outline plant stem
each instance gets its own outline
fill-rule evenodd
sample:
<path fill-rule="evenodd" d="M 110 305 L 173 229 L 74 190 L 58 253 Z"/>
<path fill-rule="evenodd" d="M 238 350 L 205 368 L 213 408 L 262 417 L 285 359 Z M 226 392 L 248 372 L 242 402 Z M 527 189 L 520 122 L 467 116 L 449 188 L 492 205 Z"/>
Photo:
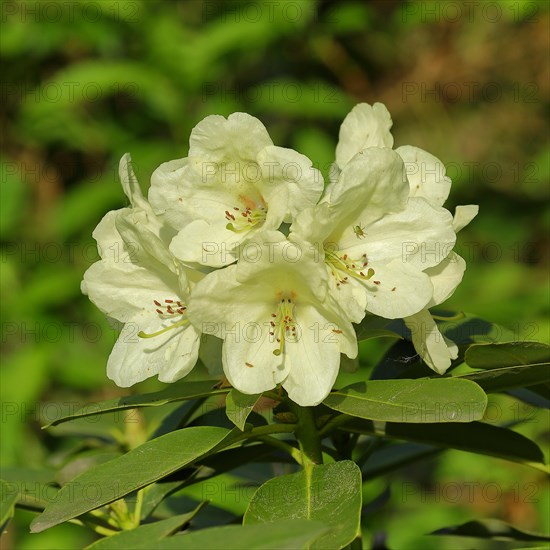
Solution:
<path fill-rule="evenodd" d="M 139 489 L 141 490 L 138 490 L 137 495 L 136 502 L 134 510 L 133 517 L 134 524 L 136 528 L 140 526 L 141 520 L 141 515 L 143 499 L 143 489 Z"/>
<path fill-rule="evenodd" d="M 325 436 L 334 429 L 339 427 L 354 419 L 346 414 L 341 414 L 332 418 L 324 425 L 320 431 L 320 436 Z"/>
<path fill-rule="evenodd" d="M 298 422 L 295 430 L 295 434 L 300 446 L 302 457 L 302 463 L 305 469 L 309 469 L 315 464 L 322 464 L 323 460 L 322 455 L 321 438 L 315 422 L 314 411 L 314 407 L 302 407 L 290 401 L 289 402 L 290 408 L 297 418 Z"/>

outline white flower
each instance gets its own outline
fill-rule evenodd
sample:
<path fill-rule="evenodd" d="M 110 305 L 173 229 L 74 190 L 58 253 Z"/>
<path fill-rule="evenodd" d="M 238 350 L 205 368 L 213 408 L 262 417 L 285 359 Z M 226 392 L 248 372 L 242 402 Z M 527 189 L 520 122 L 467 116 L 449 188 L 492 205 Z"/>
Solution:
<path fill-rule="evenodd" d="M 238 263 L 210 273 L 195 287 L 189 306 L 191 319 L 203 332 L 213 334 L 224 339 L 222 358 L 224 371 L 230 383 L 242 393 L 253 394 L 272 389 L 278 384 L 282 384 L 292 400 L 303 406 L 312 406 L 321 402 L 331 390 L 338 372 L 341 352 L 352 358 L 358 354 L 354 329 L 337 304 L 328 293 L 327 272 L 313 247 L 302 247 L 287 241 L 280 232 L 266 231 L 245 242 Z"/>
<path fill-rule="evenodd" d="M 309 159 L 291 149 L 274 146 L 264 126 L 259 120 L 245 113 L 235 113 L 226 118 L 216 115 L 206 117 L 192 130 L 188 158 L 171 161 L 160 166 L 153 175 L 149 198 L 155 211 L 165 217 L 179 232 L 170 245 L 171 251 L 184 262 L 220 267 L 236 261 L 239 244 L 259 230 L 277 230 L 283 221 L 289 222 L 303 209 L 316 203 L 321 195 L 324 183 L 321 173 L 313 167 Z"/>
<path fill-rule="evenodd" d="M 441 334 L 428 309 L 441 303 L 450 297 L 462 279 L 466 267 L 463 259 L 454 252 L 449 252 L 447 256 L 440 256 L 441 262 L 428 267 L 424 271 L 433 286 L 433 296 L 423 309 L 412 315 L 404 315 L 404 320 L 411 331 L 412 340 L 416 350 L 432 370 L 442 374 L 449 368 L 452 359 L 456 358 L 458 354 L 457 346 Z M 347 116 L 341 126 L 331 181 L 324 200 L 328 200 L 333 188 L 338 188 L 340 175 L 352 158 L 364 148 L 378 146 L 393 147 L 393 137 L 390 132 L 392 124 L 391 116 L 383 104 L 377 103 L 372 106 L 364 103 L 355 106 Z M 449 194 L 452 181 L 446 174 L 444 164 L 435 156 L 419 148 L 411 146 L 400 146 L 395 151 L 404 161 L 410 189 L 408 197 L 425 199 L 434 207 L 442 207 Z M 469 223 L 477 213 L 478 209 L 477 205 L 457 206 L 452 228 L 455 233 Z M 425 243 L 425 248 L 428 252 L 429 243 Z"/>
<path fill-rule="evenodd" d="M 101 260 L 93 264 L 84 275 L 82 290 L 108 317 L 125 324 L 108 360 L 107 374 L 118 386 L 127 387 L 156 374 L 161 382 L 173 382 L 186 375 L 194 366 L 198 357 L 200 333 L 188 320 L 186 303 L 189 297 L 189 282 L 184 266 L 172 256 L 163 235 L 165 229 L 142 194 L 132 169 L 130 156 L 125 154 L 120 161 L 120 179 L 132 207 L 109 212 L 92 233 L 98 244 Z"/>
<path fill-rule="evenodd" d="M 406 317 L 421 311 L 432 299 L 433 287 L 429 276 L 423 271 L 440 263 L 454 246 L 456 236 L 453 230 L 451 214 L 443 208 L 432 205 L 422 198 L 409 197 L 410 190 L 403 162 L 397 153 L 388 148 L 371 147 L 363 150 L 344 166 L 339 178 L 319 205 L 302 212 L 291 226 L 289 240 L 317 243 L 324 253 L 326 268 L 330 275 L 329 284 L 332 294 L 353 322 L 360 322 L 366 311 L 389 319 Z"/>

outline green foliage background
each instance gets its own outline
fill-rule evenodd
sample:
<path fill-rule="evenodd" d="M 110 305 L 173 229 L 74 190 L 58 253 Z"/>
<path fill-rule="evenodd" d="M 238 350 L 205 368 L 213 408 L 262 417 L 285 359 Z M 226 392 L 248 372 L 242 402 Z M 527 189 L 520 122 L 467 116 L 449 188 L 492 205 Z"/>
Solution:
<path fill-rule="evenodd" d="M 491 11 L 460 2 L 342 1 L 249 2 L 142 0 L 64 1 L 7 1 L 2 4 L 1 57 L 2 61 L 1 278 L 2 301 L 1 466 L 57 467 L 75 447 L 93 444 L 105 424 L 89 423 L 71 439 L 61 439 L 67 428 L 40 431 L 40 426 L 91 401 L 127 394 L 105 379 L 105 362 L 117 334 L 79 291 L 83 271 L 97 258 L 91 231 L 106 212 L 126 204 L 117 177 L 118 161 L 125 151 L 131 152 L 139 179 L 146 186 L 151 173 L 161 162 L 186 155 L 189 132 L 206 115 L 245 111 L 263 120 L 276 144 L 295 148 L 313 159 L 326 175 L 344 116 L 358 102 L 384 102 L 393 116 L 396 146 L 411 143 L 440 157 L 454 182 L 448 205 L 479 203 L 480 216 L 460 234 L 457 250 L 469 262 L 465 280 L 446 306 L 471 311 L 511 329 L 517 338 L 549 342 L 548 301 L 549 170 L 547 125 L 549 12 L 547 2 L 496 1 Z M 392 488 L 386 504 L 364 521 L 367 534 L 388 531 L 391 548 L 460 548 L 461 542 L 414 538 L 441 526 L 466 521 L 473 515 L 498 517 L 527 529 L 548 530 L 549 498 L 536 471 L 494 459 L 450 451 L 419 465 L 365 484 L 365 501 Z M 94 539 L 81 528 L 67 524 L 38 535 L 27 535 L 32 513 L 21 512 L 5 537 L 9 548 L 78 548 Z M 111 442 L 140 443 L 158 424 L 154 413 L 109 419 Z M 498 484 L 502 496 L 484 499 L 480 488 L 473 499 L 465 489 L 457 499 L 444 488 L 473 482 Z M 217 515 L 245 510 L 249 490 L 226 497 L 218 490 Z M 518 419 L 518 403 L 500 396 L 493 406 L 494 422 Z M 361 350 L 365 369 L 374 364 L 389 342 L 372 341 Z M 519 430 L 540 440 L 548 418 L 539 412 Z M 155 390 L 163 385 L 153 380 L 141 384 L 139 391 Z M 220 486 L 231 486 L 240 480 L 222 475 Z M 529 415 L 529 407 L 520 405 L 521 415 Z"/>

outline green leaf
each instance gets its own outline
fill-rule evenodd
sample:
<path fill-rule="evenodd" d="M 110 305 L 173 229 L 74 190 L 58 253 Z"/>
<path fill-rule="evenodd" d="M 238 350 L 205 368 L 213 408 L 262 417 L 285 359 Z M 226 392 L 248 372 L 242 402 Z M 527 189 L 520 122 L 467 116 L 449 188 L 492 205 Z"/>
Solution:
<path fill-rule="evenodd" d="M 168 403 L 198 398 L 213 395 L 227 393 L 230 389 L 214 389 L 215 381 L 199 381 L 187 382 L 179 384 L 172 384 L 163 390 L 146 394 L 136 395 L 113 399 L 97 403 L 93 403 L 82 408 L 70 415 L 61 417 L 44 426 L 44 428 L 57 425 L 70 420 L 132 408 L 161 406 Z"/>
<path fill-rule="evenodd" d="M 9 467 L 7 468 L 2 468 L 2 476 L 7 484 L 8 492 L 17 494 L 17 506 L 26 509 L 38 511 L 42 511 L 54 498 L 58 488 L 54 486 L 54 471 L 46 469 L 38 470 L 22 467 Z"/>
<path fill-rule="evenodd" d="M 282 521 L 272 524 L 215 527 L 185 534 L 178 535 L 164 539 L 149 546 L 149 550 L 244 550 L 294 550 L 300 548 L 309 548 L 312 543 L 327 531 L 327 527 L 318 522 L 303 520 L 293 520 L 289 521 Z"/>
<path fill-rule="evenodd" d="M 3 480 L 0 480 L 0 531 L 1 533 L 13 516 L 16 502 L 18 498 L 18 491 L 12 490 L 9 484 Z"/>
<path fill-rule="evenodd" d="M 386 446 L 370 455 L 366 464 L 362 469 L 363 481 L 380 476 L 420 460 L 428 458 L 442 452 L 442 449 L 429 445 L 414 443 L 406 443 L 402 444 L 395 444 Z"/>
<path fill-rule="evenodd" d="M 36 518 L 31 525 L 32 532 L 39 532 L 121 498 L 129 493 L 146 486 L 192 463 L 221 443 L 231 432 L 222 428 L 208 427 L 195 427 L 175 431 L 147 442 L 120 457 L 94 467 L 73 479 L 61 488 L 54 502 L 47 506 L 43 514 Z"/>
<path fill-rule="evenodd" d="M 363 433 L 433 445 L 440 447 L 451 448 L 500 458 L 521 463 L 533 463 L 544 464 L 544 454 L 537 444 L 523 435 L 509 429 L 479 422 L 452 425 L 452 429 L 443 424 L 434 424 L 424 423 L 420 424 L 388 423 L 381 427 L 376 426 L 371 422 L 357 419 L 353 419 L 342 429 L 356 433 Z"/>
<path fill-rule="evenodd" d="M 550 536 L 543 534 L 521 530 L 500 520 L 488 518 L 489 519 L 483 519 L 471 521 L 457 526 L 442 528 L 432 532 L 431 535 L 446 535 L 470 537 L 489 539 L 498 538 L 504 538 L 509 540 L 524 541 L 550 541 Z"/>
<path fill-rule="evenodd" d="M 262 394 L 256 394 L 252 395 L 244 394 L 233 388 L 226 397 L 226 412 L 227 416 L 231 422 L 242 431 L 243 431 L 247 419 L 253 408 L 260 398 Z"/>
<path fill-rule="evenodd" d="M 484 344 L 473 345 L 468 348 L 465 355 L 465 361 L 471 368 L 489 369 L 545 363 L 550 362 L 550 346 L 537 342 L 505 342 L 507 343 Z"/>
<path fill-rule="evenodd" d="M 396 380 L 373 380 L 366 382 L 361 382 L 333 392 L 324 400 L 324 404 L 333 409 L 352 416 L 368 419 L 390 422 L 409 422 L 413 423 L 430 422 L 470 422 L 481 419 L 487 404 L 487 396 L 479 386 L 471 381 L 451 378 L 440 379 Z"/>
<path fill-rule="evenodd" d="M 173 517 L 153 523 L 142 525 L 134 529 L 121 532 L 109 537 L 105 537 L 87 547 L 87 550 L 126 550 L 130 548 L 134 550 L 147 550 L 151 547 L 151 543 L 156 542 L 174 533 L 191 520 L 204 506 L 207 502 L 203 502 L 191 512 Z"/>
<path fill-rule="evenodd" d="M 487 392 L 497 392 L 520 387 L 525 387 L 550 382 L 550 363 L 541 363 L 543 364 L 524 365 L 509 367 L 491 369 L 459 376 L 455 377 L 461 379 L 467 379 L 473 381 L 479 385 Z"/>
<path fill-rule="evenodd" d="M 268 480 L 256 491 L 244 516 L 243 525 L 260 524 L 267 526 L 285 519 L 312 519 L 331 527 L 331 531 L 320 538 L 310 547 L 315 548 L 342 548 L 350 543 L 361 534 L 360 517 L 362 502 L 361 473 L 357 465 L 351 461 L 342 461 L 331 464 L 314 466 L 310 469 Z"/>
<path fill-rule="evenodd" d="M 458 345 L 476 343 L 492 343 L 514 339 L 514 332 L 506 328 L 469 313 L 464 313 L 462 318 L 458 319 L 443 321 L 438 324 L 440 331 Z M 432 313 L 439 314 L 443 317 L 451 317 L 455 312 L 436 311 L 432 310 Z"/>

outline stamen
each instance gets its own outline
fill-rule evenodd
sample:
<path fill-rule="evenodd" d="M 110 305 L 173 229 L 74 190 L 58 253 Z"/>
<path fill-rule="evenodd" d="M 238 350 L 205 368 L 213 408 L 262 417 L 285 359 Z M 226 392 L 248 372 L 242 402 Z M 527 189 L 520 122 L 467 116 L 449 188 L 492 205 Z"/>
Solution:
<path fill-rule="evenodd" d="M 237 217 L 226 209 L 225 216 L 229 223 L 227 223 L 226 228 L 231 231 L 238 232 L 246 231 L 258 225 L 262 225 L 265 221 L 267 213 L 267 206 L 262 197 L 258 204 L 247 197 L 240 197 L 245 206 L 243 207 L 233 207 L 233 211 L 237 214 Z"/>
<path fill-rule="evenodd" d="M 157 300 L 153 300 L 154 305 L 159 307 L 155 308 L 156 313 L 163 319 L 167 319 L 183 316 L 188 308 L 180 301 L 171 299 L 165 299 L 163 304 Z M 140 331 L 137 335 L 141 338 L 151 338 L 162 334 L 172 329 L 184 325 L 188 323 L 188 319 L 181 319 L 175 323 L 156 332 L 152 333 L 145 333 L 144 331 Z"/>
<path fill-rule="evenodd" d="M 294 305 L 290 297 L 283 297 L 278 304 L 276 313 L 272 313 L 270 316 L 276 320 L 270 322 L 271 329 L 269 334 L 272 336 L 276 336 L 276 340 L 280 346 L 272 351 L 275 356 L 280 356 L 284 351 L 285 342 L 290 338 L 296 338 L 297 334 L 296 330 L 296 326 L 293 315 L 294 315 Z"/>
<path fill-rule="evenodd" d="M 363 254 L 359 259 L 350 258 L 347 254 L 340 255 L 333 251 L 325 248 L 325 260 L 337 282 L 336 285 L 338 287 L 342 284 L 346 284 L 349 280 L 348 275 L 360 280 L 367 281 L 372 278 L 375 272 L 372 268 L 365 269 L 368 265 L 367 255 Z"/>

